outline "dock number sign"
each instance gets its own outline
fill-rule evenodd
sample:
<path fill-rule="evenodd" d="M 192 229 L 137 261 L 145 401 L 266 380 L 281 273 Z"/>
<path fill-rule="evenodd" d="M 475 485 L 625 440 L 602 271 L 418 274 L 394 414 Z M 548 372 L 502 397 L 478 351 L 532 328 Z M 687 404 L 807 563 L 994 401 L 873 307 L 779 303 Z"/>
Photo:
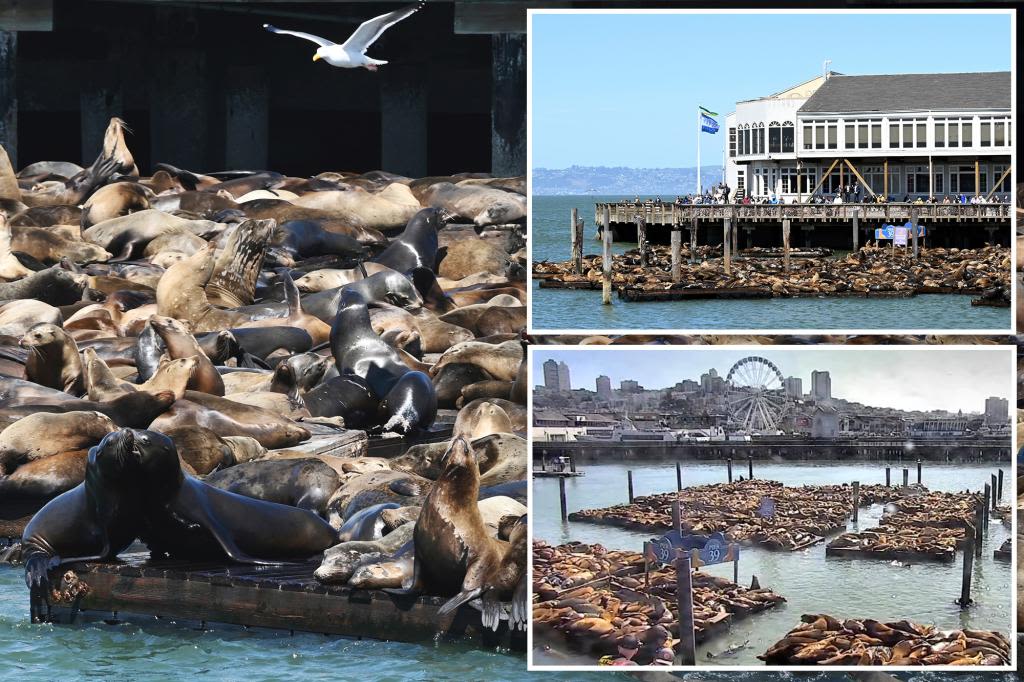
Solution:
<path fill-rule="evenodd" d="M 722 539 L 715 537 L 710 537 L 702 547 L 689 549 L 692 567 L 696 568 L 700 566 L 738 561 L 739 547 L 735 544 L 727 543 Z M 668 537 L 650 539 L 645 545 L 645 557 L 648 562 L 654 564 L 670 564 L 676 557 L 678 552 L 687 550 L 678 546 Z"/>
<path fill-rule="evenodd" d="M 775 511 L 775 502 L 770 498 L 765 497 L 761 498 L 758 513 L 762 518 L 773 518 Z"/>

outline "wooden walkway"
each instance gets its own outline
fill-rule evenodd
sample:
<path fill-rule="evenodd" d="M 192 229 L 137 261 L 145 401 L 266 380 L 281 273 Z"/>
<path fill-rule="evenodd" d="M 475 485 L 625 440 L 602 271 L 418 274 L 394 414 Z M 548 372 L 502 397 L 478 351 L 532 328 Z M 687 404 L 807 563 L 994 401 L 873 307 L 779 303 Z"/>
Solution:
<path fill-rule="evenodd" d="M 50 574 L 56 586 L 69 568 L 91 588 L 77 603 L 57 607 L 53 612 L 55 622 L 66 623 L 95 618 L 115 621 L 127 614 L 197 622 L 201 628 L 210 622 L 406 642 L 431 642 L 438 635 L 491 648 L 499 646 L 525 651 L 525 632 L 510 633 L 504 621 L 497 633 L 481 626 L 479 611 L 465 604 L 452 616 L 442 617 L 436 612 L 447 599 L 428 596 L 417 597 L 393 595 L 379 590 L 362 590 L 320 583 L 312 576 L 319 560 L 274 567 L 170 560 L 148 561 L 148 553 L 122 554 L 123 563 L 111 564 L 85 563 L 61 567 Z"/>

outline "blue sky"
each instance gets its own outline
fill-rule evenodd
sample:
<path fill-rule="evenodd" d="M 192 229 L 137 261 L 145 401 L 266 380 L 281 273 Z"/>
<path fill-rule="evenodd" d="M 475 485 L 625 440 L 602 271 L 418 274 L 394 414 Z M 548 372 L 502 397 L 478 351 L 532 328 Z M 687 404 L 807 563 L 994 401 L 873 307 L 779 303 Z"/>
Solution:
<path fill-rule="evenodd" d="M 755 351 L 719 348 L 711 350 L 697 348 L 632 350 L 549 350 L 542 348 L 534 351 L 534 367 L 538 368 L 548 357 L 569 364 L 572 387 L 595 390 L 596 376 L 608 375 L 616 389 L 622 379 L 636 379 L 647 389 L 665 388 L 687 378 L 696 380 L 711 367 L 724 377 L 735 362 L 751 355 L 764 357 L 776 365 L 784 377 L 795 376 L 802 379 L 804 392 L 809 392 L 811 370 L 829 370 L 833 396 L 870 405 L 911 410 L 941 409 L 950 411 L 983 412 L 986 397 L 995 396 L 1010 399 L 1013 413 L 1011 354 L 1005 350 L 980 347 L 976 350 L 940 349 L 897 349 L 883 346 L 869 349 L 837 350 L 824 347 L 809 347 L 792 350 L 759 349 Z"/>
<path fill-rule="evenodd" d="M 571 166 L 685 167 L 696 165 L 696 109 L 699 104 L 723 115 L 733 111 L 736 101 L 764 96 L 821 75 L 823 60 L 832 59 L 831 70 L 849 75 L 1010 70 L 1010 15 L 914 14 L 681 14 L 633 15 L 611 14 L 534 15 L 532 27 L 532 137 L 533 167 L 560 168 Z M 725 129 L 714 135 L 702 134 L 702 165 L 721 165 Z"/>

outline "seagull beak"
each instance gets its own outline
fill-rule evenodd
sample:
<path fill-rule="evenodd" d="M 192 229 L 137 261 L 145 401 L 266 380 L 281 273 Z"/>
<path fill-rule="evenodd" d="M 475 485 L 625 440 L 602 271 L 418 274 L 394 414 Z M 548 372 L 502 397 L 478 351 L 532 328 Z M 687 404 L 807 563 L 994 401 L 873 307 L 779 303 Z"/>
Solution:
<path fill-rule="evenodd" d="M 314 54 L 312 61 L 314 61 L 314 62 L 321 59 L 321 55 L 319 54 Z"/>

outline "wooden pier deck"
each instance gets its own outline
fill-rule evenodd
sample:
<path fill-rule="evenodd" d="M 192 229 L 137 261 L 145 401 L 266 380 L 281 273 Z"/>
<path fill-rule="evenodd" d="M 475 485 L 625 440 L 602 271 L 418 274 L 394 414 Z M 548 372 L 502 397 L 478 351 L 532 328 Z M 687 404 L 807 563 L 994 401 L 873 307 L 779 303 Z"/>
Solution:
<path fill-rule="evenodd" d="M 910 221 L 915 210 L 919 220 L 942 223 L 972 223 L 985 222 L 1010 223 L 1011 206 L 1007 204 L 917 204 L 908 203 L 814 204 L 679 204 L 668 202 L 625 202 L 595 203 L 595 224 L 601 225 L 604 207 L 609 208 L 609 219 L 612 224 L 634 223 L 641 217 L 647 226 L 670 226 L 689 227 L 695 220 L 699 223 L 729 219 L 745 223 L 779 222 L 787 218 L 795 223 L 852 223 L 854 219 L 900 225 Z"/>
<path fill-rule="evenodd" d="M 432 642 L 437 635 L 447 638 L 492 648 L 498 646 L 525 651 L 526 633 L 509 631 L 504 621 L 497 633 L 481 626 L 479 611 L 465 604 L 449 617 L 440 617 L 437 610 L 447 599 L 429 596 L 418 597 L 394 595 L 378 590 L 364 590 L 320 583 L 312 576 L 319 560 L 273 567 L 169 560 L 149 561 L 147 552 L 122 555 L 123 563 L 80 563 L 61 567 L 50 574 L 56 586 L 69 568 L 91 588 L 76 604 L 61 605 L 53 610 L 54 622 L 65 623 L 95 619 L 113 621 L 131 615 L 197 622 L 200 628 L 215 623 L 407 642 Z"/>

